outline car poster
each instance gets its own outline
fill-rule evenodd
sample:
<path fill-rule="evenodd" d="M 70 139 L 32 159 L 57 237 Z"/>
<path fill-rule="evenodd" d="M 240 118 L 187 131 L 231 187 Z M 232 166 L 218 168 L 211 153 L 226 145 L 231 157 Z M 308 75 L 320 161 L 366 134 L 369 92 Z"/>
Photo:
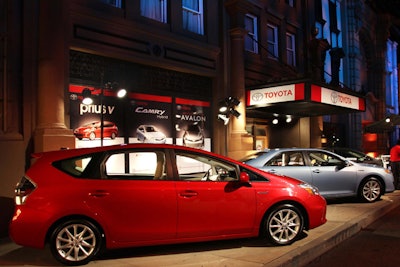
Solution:
<path fill-rule="evenodd" d="M 129 94 L 130 101 L 130 105 L 128 113 L 129 121 L 129 143 L 166 143 L 173 144 L 171 119 L 172 115 L 171 109 L 172 103 L 172 97 L 135 93 Z"/>
<path fill-rule="evenodd" d="M 70 124 L 76 138 L 76 147 L 89 147 L 128 143 L 156 143 L 161 144 L 165 143 L 182 145 L 211 151 L 211 141 L 209 135 L 210 125 L 210 102 L 165 96 L 137 93 L 130 93 L 123 99 L 118 98 L 115 92 L 107 89 L 100 89 L 88 86 L 78 85 L 70 85 L 69 89 L 70 95 Z M 84 88 L 90 90 L 93 104 L 82 104 Z M 101 140 L 101 121 L 103 121 L 103 140 Z"/>
<path fill-rule="evenodd" d="M 211 151 L 211 141 L 209 137 L 210 121 L 209 122 L 210 114 L 210 102 L 205 101 L 191 100 L 193 99 L 175 98 L 175 120 L 176 140 L 176 144 L 191 147 L 202 149 L 206 150 Z"/>

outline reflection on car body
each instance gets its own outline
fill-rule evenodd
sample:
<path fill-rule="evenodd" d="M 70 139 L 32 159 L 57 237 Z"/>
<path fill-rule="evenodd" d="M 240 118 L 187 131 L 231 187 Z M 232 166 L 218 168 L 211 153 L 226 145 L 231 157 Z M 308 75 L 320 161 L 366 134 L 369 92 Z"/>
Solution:
<path fill-rule="evenodd" d="M 100 121 L 96 121 L 84 125 L 79 127 L 74 130 L 74 134 L 77 138 L 81 140 L 85 138 L 90 139 L 88 140 L 93 140 L 96 138 L 100 138 L 101 136 L 101 123 Z M 108 138 L 115 139 L 118 135 L 118 128 L 115 124 L 114 122 L 108 121 L 104 121 L 103 124 L 103 138 Z"/>
<path fill-rule="evenodd" d="M 109 249 L 138 246 L 252 237 L 261 236 L 278 245 L 288 245 L 297 240 L 304 230 L 312 229 L 326 222 L 326 202 L 316 188 L 302 181 L 267 173 L 237 161 L 206 151 L 180 146 L 161 144 L 136 144 L 76 149 L 39 153 L 34 155 L 36 160 L 16 187 L 15 212 L 10 228 L 10 235 L 17 244 L 43 249 L 47 240 L 54 257 L 63 264 L 74 265 L 85 264 L 98 255 L 102 247 Z"/>
<path fill-rule="evenodd" d="M 320 190 L 321 195 L 327 198 L 358 196 L 362 201 L 371 202 L 378 200 L 385 192 L 394 192 L 393 177 L 391 171 L 375 165 L 356 163 L 348 160 L 332 152 L 320 149 L 294 148 L 280 148 L 278 149 L 269 149 L 255 153 L 241 160 L 250 165 L 269 172 L 293 177 L 314 185 Z"/>

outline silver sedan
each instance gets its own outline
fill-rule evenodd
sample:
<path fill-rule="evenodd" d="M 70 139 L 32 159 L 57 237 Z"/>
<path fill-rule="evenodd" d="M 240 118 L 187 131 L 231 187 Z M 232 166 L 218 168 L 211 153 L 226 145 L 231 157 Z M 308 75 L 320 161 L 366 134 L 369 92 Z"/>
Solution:
<path fill-rule="evenodd" d="M 362 164 L 350 161 L 332 152 L 320 149 L 306 148 L 281 148 L 277 149 L 269 149 L 252 154 L 241 160 L 247 164 L 271 173 L 279 174 L 299 179 L 316 186 L 319 190 L 321 195 L 327 198 L 349 197 L 356 196 L 365 202 L 373 202 L 379 199 L 385 193 L 393 192 L 395 190 L 393 180 L 393 176 L 390 170 L 377 166 L 366 164 Z"/>

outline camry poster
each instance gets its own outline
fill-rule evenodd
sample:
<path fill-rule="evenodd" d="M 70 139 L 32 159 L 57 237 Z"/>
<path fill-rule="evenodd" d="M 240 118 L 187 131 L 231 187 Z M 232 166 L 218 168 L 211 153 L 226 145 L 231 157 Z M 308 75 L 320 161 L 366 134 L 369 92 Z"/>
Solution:
<path fill-rule="evenodd" d="M 211 151 L 211 142 L 209 133 L 211 122 L 209 121 L 210 115 L 210 103 L 205 101 L 139 93 L 130 93 L 123 99 L 118 98 L 115 92 L 82 85 L 70 85 L 69 89 L 70 95 L 70 124 L 76 138 L 76 147 L 90 147 L 129 143 L 140 143 L 177 144 Z M 83 89 L 89 89 L 91 93 L 92 104 L 83 104 Z"/>

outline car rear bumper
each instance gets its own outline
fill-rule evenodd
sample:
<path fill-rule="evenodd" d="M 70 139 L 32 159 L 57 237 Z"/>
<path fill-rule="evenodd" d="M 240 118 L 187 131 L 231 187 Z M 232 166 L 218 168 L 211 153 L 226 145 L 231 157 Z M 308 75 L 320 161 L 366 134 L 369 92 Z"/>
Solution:
<path fill-rule="evenodd" d="M 35 209 L 31 209 L 25 206 L 21 205 L 16 207 L 14 214 L 9 226 L 9 234 L 11 239 L 18 245 L 36 248 L 43 248 L 45 244 L 46 233 L 48 228 L 48 222 L 50 218 L 47 214 L 42 212 Z"/>

